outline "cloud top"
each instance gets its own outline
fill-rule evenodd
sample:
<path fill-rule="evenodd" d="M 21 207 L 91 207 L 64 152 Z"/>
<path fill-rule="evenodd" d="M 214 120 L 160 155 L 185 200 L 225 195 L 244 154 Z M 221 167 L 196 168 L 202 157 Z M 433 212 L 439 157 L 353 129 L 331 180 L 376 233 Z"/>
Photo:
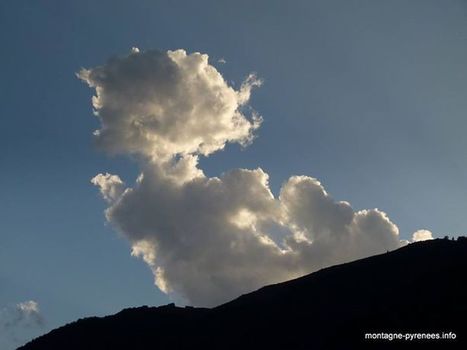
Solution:
<path fill-rule="evenodd" d="M 22 302 L 16 305 L 16 307 L 19 312 L 27 317 L 29 317 L 33 315 L 39 315 L 39 306 L 37 302 L 32 300 Z"/>
<path fill-rule="evenodd" d="M 201 154 L 208 155 L 223 148 L 227 142 L 236 142 L 246 144 L 252 140 L 254 130 L 260 125 L 261 118 L 255 114 L 248 116 L 241 110 L 250 97 L 251 88 L 262 84 L 254 75 L 250 75 L 237 90 L 227 85 L 221 74 L 209 64 L 207 55 L 198 53 L 188 54 L 183 50 L 160 52 L 155 50 L 142 52 L 134 47 L 128 56 L 110 59 L 106 64 L 92 69 L 82 69 L 77 75 L 97 92 L 92 101 L 95 112 L 101 123 L 101 128 L 94 133 L 98 145 L 110 153 L 134 153 L 166 160 L 175 155 Z"/>
<path fill-rule="evenodd" d="M 431 233 L 430 231 L 425 229 L 420 229 L 422 230 L 418 230 L 412 234 L 412 240 L 413 242 L 429 240 L 433 239 L 432 231 Z"/>

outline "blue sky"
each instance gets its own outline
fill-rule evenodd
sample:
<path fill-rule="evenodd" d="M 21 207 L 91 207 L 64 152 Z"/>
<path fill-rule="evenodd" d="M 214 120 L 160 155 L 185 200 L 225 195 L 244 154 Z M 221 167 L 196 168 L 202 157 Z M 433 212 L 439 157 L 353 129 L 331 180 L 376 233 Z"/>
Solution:
<path fill-rule="evenodd" d="M 253 93 L 249 104 L 265 118 L 254 142 L 245 150 L 235 144 L 200 161 L 206 175 L 217 176 L 229 169 L 262 167 L 270 176 L 271 191 L 277 195 L 282 183 L 295 173 L 317 177 L 335 199 L 349 201 L 354 209 L 379 208 L 399 227 L 401 239 L 409 239 L 414 230 L 426 228 L 436 236 L 465 234 L 467 155 L 466 121 L 467 99 L 467 7 L 464 1 L 197 1 L 1 1 L 0 6 L 0 37 L 2 43 L 0 93 L 1 138 L 0 263 L 0 309 L 28 300 L 38 301 L 45 323 L 39 333 L 84 316 L 110 314 L 128 306 L 165 304 L 171 300 L 154 286 L 152 272 L 141 260 L 131 257 L 128 242 L 116 234 L 103 215 L 106 205 L 89 179 L 101 172 L 116 173 L 131 184 L 139 172 L 134 163 L 124 156 L 109 157 L 93 148 L 92 133 L 100 125 L 92 113 L 90 99 L 93 92 L 74 76 L 83 67 L 96 67 L 112 56 L 126 54 L 131 47 L 166 50 L 179 48 L 206 53 L 227 81 L 237 85 L 251 72 L 255 72 L 265 83 Z M 0 346 L 17 346 L 5 332 Z"/>

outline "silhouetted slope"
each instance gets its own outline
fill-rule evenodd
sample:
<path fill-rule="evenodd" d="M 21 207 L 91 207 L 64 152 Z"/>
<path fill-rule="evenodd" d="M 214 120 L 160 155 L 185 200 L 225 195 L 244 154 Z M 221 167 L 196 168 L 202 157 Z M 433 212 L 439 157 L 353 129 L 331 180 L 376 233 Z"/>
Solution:
<path fill-rule="evenodd" d="M 156 308 L 144 307 L 124 310 L 116 315 L 100 318 L 90 318 L 78 321 L 55 330 L 46 335 L 36 339 L 20 349 L 24 350 L 87 349 L 244 349 L 254 348 L 269 349 L 346 349 L 368 347 L 374 348 L 393 347 L 466 348 L 467 299 L 467 239 L 455 241 L 438 240 L 415 243 L 392 252 L 325 269 L 291 281 L 269 286 L 212 309 L 186 308 L 167 306 Z M 451 331 L 457 334 L 457 340 L 421 340 L 409 342 L 364 340 L 364 332 L 421 332 L 426 333 Z"/>

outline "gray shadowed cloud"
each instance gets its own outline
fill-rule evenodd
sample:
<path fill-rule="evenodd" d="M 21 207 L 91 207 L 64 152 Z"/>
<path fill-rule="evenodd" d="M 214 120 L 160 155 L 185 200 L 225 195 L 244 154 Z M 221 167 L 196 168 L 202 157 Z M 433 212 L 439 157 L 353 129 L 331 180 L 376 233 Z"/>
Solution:
<path fill-rule="evenodd" d="M 249 75 L 238 90 L 228 85 L 216 68 L 209 64 L 208 55 L 197 53 L 188 54 L 183 50 L 162 52 L 133 49 L 127 56 L 110 59 L 105 65 L 79 71 L 78 76 L 96 91 L 92 101 L 95 113 L 102 125 L 94 134 L 97 146 L 111 154 L 132 154 L 137 160 L 141 171 L 136 183 L 128 187 L 117 175 L 100 174 L 92 179 L 109 205 L 105 218 L 130 241 L 133 256 L 142 257 L 152 270 L 156 285 L 163 291 L 195 305 L 212 306 L 267 284 L 279 282 L 305 274 L 327 266 L 395 249 L 407 243 L 400 241 L 397 226 L 379 209 L 355 211 L 348 202 L 334 200 L 317 179 L 306 176 L 293 176 L 284 183 L 277 198 L 272 193 L 268 184 L 268 175 L 261 169 L 235 169 L 227 171 L 219 177 L 207 177 L 199 167 L 198 159 L 223 149 L 228 142 L 249 145 L 262 121 L 261 117 L 247 106 L 253 88 L 262 84 L 254 75 Z"/>
<path fill-rule="evenodd" d="M 19 343 L 26 340 L 22 338 L 25 334 L 34 333 L 43 328 L 44 324 L 44 320 L 39 309 L 39 305 L 36 301 L 30 300 L 13 305 L 8 306 L 0 309 L 0 336 L 3 338 L 2 341 L 8 340 L 14 343 Z"/>

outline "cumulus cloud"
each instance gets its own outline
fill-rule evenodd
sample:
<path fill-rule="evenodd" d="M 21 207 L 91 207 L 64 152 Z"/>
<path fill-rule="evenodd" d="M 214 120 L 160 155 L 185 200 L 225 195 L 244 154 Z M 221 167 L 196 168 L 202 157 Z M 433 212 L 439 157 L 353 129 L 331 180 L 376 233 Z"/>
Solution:
<path fill-rule="evenodd" d="M 41 325 L 43 321 L 39 308 L 39 305 L 36 301 L 30 300 L 28 301 L 21 302 L 13 306 L 7 307 L 1 310 L 1 315 L 0 319 L 3 328 L 10 328 L 15 327 L 19 325 L 28 326 Z"/>
<path fill-rule="evenodd" d="M 413 242 L 429 240 L 433 239 L 432 231 L 431 233 L 429 230 L 422 229 L 420 230 L 415 231 L 412 236 L 412 240 Z"/>
<path fill-rule="evenodd" d="M 396 249 L 402 245 L 397 227 L 380 209 L 354 210 L 348 202 L 334 200 L 317 179 L 306 176 L 293 176 L 284 183 L 278 196 L 274 196 L 269 187 L 269 176 L 261 169 L 232 169 L 217 177 L 207 177 L 199 167 L 198 158 L 223 149 L 227 143 L 247 144 L 253 140 L 255 132 L 262 120 L 248 105 L 252 88 L 262 83 L 252 74 L 237 89 L 228 85 L 219 72 L 209 63 L 207 55 L 198 53 L 187 54 L 184 50 L 162 52 L 133 50 L 126 56 L 112 59 L 102 66 L 81 70 L 78 76 L 97 92 L 92 101 L 95 112 L 101 123 L 101 128 L 94 133 L 97 145 L 106 152 L 136 155 L 141 172 L 134 185 L 128 188 L 117 175 L 99 174 L 92 180 L 108 203 L 106 219 L 130 241 L 133 255 L 142 258 L 153 271 L 156 285 L 163 291 L 197 305 L 214 305 L 264 285 L 300 276 L 326 266 Z"/>
<path fill-rule="evenodd" d="M 39 306 L 37 302 L 32 300 L 22 302 L 16 305 L 17 310 L 28 317 L 32 315 L 37 316 L 35 315 L 39 315 Z"/>
<path fill-rule="evenodd" d="M 39 305 L 36 301 L 31 300 L 12 305 L 10 305 L 0 309 L 0 330 L 4 338 L 0 340 L 0 344 L 4 344 L 1 342 L 20 343 L 33 335 L 37 335 L 36 332 L 42 328 L 44 324 L 44 320 L 39 309 Z"/>
<path fill-rule="evenodd" d="M 185 155 L 194 153 L 208 155 L 224 147 L 227 142 L 237 142 L 248 145 L 252 138 L 252 132 L 260 125 L 261 119 L 253 114 L 250 119 L 241 111 L 241 107 L 248 101 L 251 89 L 262 84 L 254 75 L 250 75 L 244 82 L 238 91 L 228 86 L 219 72 L 209 64 L 207 55 L 198 53 L 187 55 L 184 50 L 169 51 L 164 53 L 157 51 L 149 51 L 142 53 L 134 47 L 127 57 L 110 59 L 105 65 L 90 69 L 82 69 L 77 75 L 97 91 L 91 102 L 101 123 L 101 129 L 95 132 L 95 137 L 99 146 L 112 153 L 135 153 L 166 160 L 175 154 Z"/>
<path fill-rule="evenodd" d="M 122 180 L 117 176 L 106 173 L 107 174 L 100 174 L 94 177 L 91 181 L 94 185 L 98 186 L 103 197 L 106 201 L 111 202 L 115 200 L 120 197 L 124 190 L 124 184 Z"/>

